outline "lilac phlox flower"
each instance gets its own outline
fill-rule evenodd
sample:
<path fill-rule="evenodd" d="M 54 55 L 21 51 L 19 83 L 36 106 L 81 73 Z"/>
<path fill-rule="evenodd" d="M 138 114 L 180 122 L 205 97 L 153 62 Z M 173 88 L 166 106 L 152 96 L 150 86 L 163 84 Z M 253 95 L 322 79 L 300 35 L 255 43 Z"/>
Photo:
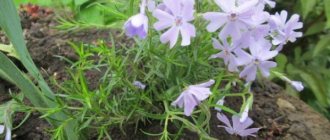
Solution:
<path fill-rule="evenodd" d="M 11 140 L 11 129 L 8 127 L 3 126 L 5 125 L 0 125 L 0 134 L 3 134 L 6 128 L 6 133 L 5 140 Z"/>
<path fill-rule="evenodd" d="M 147 7 L 149 12 L 153 12 L 156 8 L 156 2 L 153 0 L 147 0 Z"/>
<path fill-rule="evenodd" d="M 269 34 L 270 28 L 271 27 L 267 24 L 265 24 L 269 19 L 270 18 L 270 14 L 267 12 L 263 11 L 261 7 L 257 6 L 256 8 L 256 12 L 251 18 L 249 22 L 248 20 L 249 26 L 249 32 L 251 32 L 251 35 L 255 37 L 257 39 L 262 38 Z"/>
<path fill-rule="evenodd" d="M 269 19 L 270 16 L 269 13 L 262 11 L 264 10 L 258 9 L 259 6 L 260 9 L 260 6 L 259 5 L 257 8 L 256 6 L 258 12 L 256 12 L 256 14 L 252 16 L 250 20 L 248 21 L 249 23 L 248 31 L 243 33 L 241 38 L 237 41 L 236 40 L 237 44 L 243 44 L 245 45 L 240 47 L 243 48 L 248 48 L 246 47 L 250 45 L 248 44 L 252 44 L 254 43 L 261 38 L 264 38 L 269 35 L 270 30 L 270 26 L 267 24 L 265 24 Z"/>
<path fill-rule="evenodd" d="M 163 3 L 161 3 L 157 6 L 157 10 L 158 9 L 167 13 L 171 14 L 172 16 L 172 13 L 170 9 L 166 7 L 167 6 Z"/>
<path fill-rule="evenodd" d="M 225 128 L 225 129 L 229 134 L 234 135 L 238 135 L 242 137 L 245 137 L 252 136 L 256 137 L 256 133 L 261 129 L 259 128 L 247 128 L 249 127 L 253 124 L 253 120 L 252 119 L 248 117 L 244 122 L 240 122 L 240 117 L 235 115 L 233 116 L 232 117 L 232 125 L 230 122 L 228 118 L 228 117 L 223 114 L 219 113 L 217 113 L 217 117 L 220 121 L 224 123 L 226 125 L 220 125 L 219 127 Z"/>
<path fill-rule="evenodd" d="M 140 89 L 144 90 L 146 87 L 146 85 L 139 81 L 134 81 L 133 84 L 134 86 Z"/>
<path fill-rule="evenodd" d="M 144 39 L 146 38 L 148 31 L 148 18 L 145 14 L 146 0 L 142 0 L 142 4 L 140 6 L 140 13 L 129 18 L 124 25 L 124 28 L 127 36 L 130 37 L 138 36 L 139 38 Z"/>
<path fill-rule="evenodd" d="M 210 80 L 207 82 L 196 85 L 192 85 L 188 86 L 188 88 L 182 92 L 180 96 L 174 101 L 173 101 L 171 105 L 173 106 L 177 106 L 181 108 L 184 108 L 184 113 L 186 116 L 190 116 L 192 113 L 195 107 L 201 103 L 201 101 L 205 100 L 206 99 L 211 95 L 211 91 L 209 87 L 213 85 L 215 81 L 214 80 Z"/>
<path fill-rule="evenodd" d="M 260 3 L 270 6 L 272 8 L 274 8 L 276 6 L 276 2 L 275 2 L 272 0 L 259 0 Z"/>
<path fill-rule="evenodd" d="M 272 29 L 272 31 L 271 35 L 273 39 L 272 43 L 274 44 L 272 45 L 283 45 L 287 43 L 288 41 L 293 42 L 297 41 L 296 40 L 296 38 L 302 37 L 302 32 L 297 32 L 294 30 L 300 29 L 303 27 L 303 23 L 301 22 L 299 22 L 299 15 L 295 14 L 291 16 L 291 17 L 287 22 L 287 18 L 288 14 L 287 11 L 282 10 L 280 14 L 278 13 L 275 14 L 270 17 L 269 23 Z"/>
<path fill-rule="evenodd" d="M 218 30 L 219 28 L 223 27 L 219 35 L 220 38 L 225 39 L 230 36 L 234 40 L 238 40 L 241 36 L 242 32 L 248 30 L 250 18 L 255 14 L 255 6 L 257 5 L 258 1 L 259 0 L 250 0 L 240 4 L 239 2 L 237 5 L 237 0 L 215 0 L 216 4 L 221 8 L 222 12 L 208 12 L 203 15 L 204 18 L 210 22 L 207 27 L 208 32 L 214 32 Z"/>
<path fill-rule="evenodd" d="M 248 120 L 248 115 L 250 107 L 250 104 L 246 104 L 246 105 L 241 115 L 240 120 L 241 123 L 246 121 L 247 118 Z"/>
<path fill-rule="evenodd" d="M 304 87 L 301 81 L 291 81 L 290 83 L 292 86 L 293 87 L 298 91 L 301 92 L 304 88 Z"/>
<path fill-rule="evenodd" d="M 194 2 L 190 0 L 185 0 L 183 3 L 183 0 L 164 0 L 163 2 L 165 7 L 158 8 L 153 12 L 153 16 L 157 18 L 159 20 L 154 24 L 154 28 L 159 31 L 166 29 L 168 29 L 166 32 L 161 35 L 160 39 L 162 43 L 170 43 L 170 48 L 174 47 L 179 37 L 180 33 L 182 38 L 181 45 L 181 46 L 185 46 L 190 45 L 191 41 L 191 38 L 196 36 L 196 30 L 193 24 L 189 23 L 190 22 L 195 19 L 194 18 Z M 160 9 L 165 9 L 163 10 Z"/>
<path fill-rule="evenodd" d="M 287 77 L 282 74 L 275 72 L 276 75 L 279 75 L 280 78 L 290 84 L 291 84 L 291 86 L 297 90 L 299 92 L 301 92 L 304 88 L 303 83 L 300 81 L 293 81 L 291 80 Z"/>
<path fill-rule="evenodd" d="M 274 50 L 272 51 L 270 50 L 272 46 L 269 41 L 268 41 L 264 39 L 259 39 L 254 43 L 249 45 L 250 54 L 245 51 L 241 49 L 237 49 L 234 53 L 238 56 L 237 59 L 238 65 L 245 66 L 243 70 L 240 74 L 241 79 L 242 78 L 246 78 L 246 82 L 250 82 L 256 79 L 257 71 L 259 69 L 261 73 L 264 77 L 268 77 L 270 74 L 270 68 L 276 67 L 276 63 L 272 61 L 267 61 L 270 59 L 274 57 L 278 54 L 278 51 Z"/>
<path fill-rule="evenodd" d="M 216 49 L 221 50 L 221 52 L 213 55 L 209 58 L 222 58 L 224 61 L 225 65 L 228 65 L 228 70 L 232 72 L 238 71 L 237 67 L 236 56 L 234 55 L 234 51 L 237 47 L 236 48 L 236 44 L 232 45 L 229 45 L 227 41 L 223 41 L 223 45 L 216 39 L 213 38 L 213 47 Z"/>
<path fill-rule="evenodd" d="M 4 125 L 0 125 L 0 134 L 3 134 L 5 128 Z"/>
<path fill-rule="evenodd" d="M 258 5 L 263 6 L 261 7 L 265 7 L 265 5 L 267 5 L 272 8 L 274 8 L 276 4 L 277 3 L 272 0 L 258 0 Z M 245 3 L 243 2 L 251 1 L 249 0 L 240 0 L 237 2 L 241 3 Z"/>
<path fill-rule="evenodd" d="M 217 101 L 216 105 L 223 106 L 225 102 L 225 96 L 221 98 L 221 99 Z M 215 111 L 216 109 L 219 113 L 220 112 L 223 110 L 219 107 L 215 107 Z"/>

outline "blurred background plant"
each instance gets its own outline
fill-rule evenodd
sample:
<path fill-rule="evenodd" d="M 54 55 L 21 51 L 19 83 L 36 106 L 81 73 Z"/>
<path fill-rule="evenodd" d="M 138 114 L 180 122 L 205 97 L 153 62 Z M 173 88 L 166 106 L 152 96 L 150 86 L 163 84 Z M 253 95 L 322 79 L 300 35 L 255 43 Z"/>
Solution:
<path fill-rule="evenodd" d="M 138 7 L 138 1 L 134 0 L 75 0 L 15 0 L 17 5 L 22 4 L 34 4 L 42 6 L 48 6 L 53 7 L 55 11 L 58 16 L 58 21 L 60 22 L 59 29 L 70 30 L 79 30 L 89 28 L 120 28 L 125 20 L 133 14 L 133 10 Z M 129 5 L 126 4 L 129 3 Z"/>

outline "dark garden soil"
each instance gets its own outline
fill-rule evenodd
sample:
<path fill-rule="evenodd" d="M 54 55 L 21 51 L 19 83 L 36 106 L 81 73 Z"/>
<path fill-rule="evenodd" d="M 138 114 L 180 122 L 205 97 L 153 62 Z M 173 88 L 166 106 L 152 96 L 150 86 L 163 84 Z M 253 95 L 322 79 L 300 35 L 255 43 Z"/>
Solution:
<path fill-rule="evenodd" d="M 330 139 L 330 125 L 329 121 L 300 100 L 294 97 L 289 96 L 283 92 L 282 88 L 273 83 L 268 81 L 263 82 L 255 85 L 253 89 L 255 96 L 255 101 L 250 115 L 255 122 L 254 127 L 262 127 L 256 139 L 275 140 L 279 139 L 290 140 L 326 140 Z M 21 12 L 22 24 L 27 45 L 34 61 L 46 79 L 52 75 L 59 81 L 63 81 L 67 79 L 65 70 L 69 65 L 63 60 L 55 56 L 62 56 L 74 61 L 78 59 L 68 43 L 69 41 L 77 43 L 83 42 L 86 43 L 97 43 L 98 39 L 105 40 L 111 46 L 109 35 L 110 31 L 102 30 L 91 30 L 75 32 L 60 32 L 53 27 L 56 25 L 55 17 L 51 10 L 43 9 L 31 10 L 25 8 Z M 19 140 L 49 140 L 50 136 L 48 134 L 50 126 L 35 113 L 19 128 L 13 131 L 13 138 Z M 151 139 L 149 140 L 158 139 L 158 137 L 146 137 L 140 130 L 151 133 L 158 133 L 162 131 L 162 127 L 159 122 L 154 122 L 138 126 L 138 130 L 136 133 L 133 126 L 126 126 L 126 135 L 122 133 L 119 129 L 112 129 L 110 133 L 115 140 L 129 140 L 138 139 L 142 140 Z M 238 140 L 242 138 L 235 136 L 231 136 L 226 133 L 224 129 L 216 127 L 220 124 L 213 111 L 213 116 L 210 122 L 211 132 L 211 136 L 222 140 Z M 8 95 L 8 89 L 15 90 L 15 87 L 0 79 L 0 103 L 3 103 L 11 98 Z M 192 132 L 186 131 L 181 139 L 188 140 L 199 140 L 198 135 Z M 92 87 L 97 84 L 97 78 L 100 73 L 91 72 L 87 75 Z M 237 107 L 241 105 L 239 99 L 231 98 L 227 98 L 226 105 Z M 17 123 L 24 118 L 24 114 L 16 114 L 15 123 Z M 6 43 L 8 42 L 2 33 L 0 35 L 1 43 Z M 170 133 L 178 130 L 174 127 L 171 127 Z"/>

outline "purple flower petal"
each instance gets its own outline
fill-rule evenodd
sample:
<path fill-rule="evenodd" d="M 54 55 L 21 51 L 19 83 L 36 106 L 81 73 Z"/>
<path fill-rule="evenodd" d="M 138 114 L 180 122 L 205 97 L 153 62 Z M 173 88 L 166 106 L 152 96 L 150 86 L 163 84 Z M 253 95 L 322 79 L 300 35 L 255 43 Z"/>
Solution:
<path fill-rule="evenodd" d="M 226 22 L 225 20 L 220 20 L 226 18 L 227 18 L 225 14 L 217 12 L 208 12 L 204 14 L 203 15 L 203 16 L 205 19 L 210 21 L 210 22 L 207 27 L 208 32 L 214 32 L 224 25 L 225 21 Z"/>
<path fill-rule="evenodd" d="M 148 10 L 149 12 L 153 12 L 156 8 L 156 2 L 153 0 L 148 0 L 147 5 Z"/>
<path fill-rule="evenodd" d="M 146 38 L 148 30 L 148 17 L 143 14 L 137 14 L 128 19 L 128 20 L 124 25 L 125 31 L 127 36 L 131 37 L 136 36 L 137 36 L 143 39 Z"/>
<path fill-rule="evenodd" d="M 253 64 L 249 64 L 249 66 L 248 64 L 240 74 L 240 77 L 243 78 L 245 77 L 247 82 L 253 81 L 255 80 L 257 71 L 257 67 Z"/>
<path fill-rule="evenodd" d="M 190 116 L 192 113 L 194 109 L 200 102 L 201 101 L 198 101 L 195 97 L 190 95 L 186 95 L 185 97 L 184 95 L 184 113 L 186 116 Z M 185 93 L 188 94 L 190 93 Z"/>
<path fill-rule="evenodd" d="M 182 107 L 184 108 L 184 112 L 186 116 L 190 116 L 192 113 L 195 107 L 200 104 L 200 102 L 208 98 L 211 93 L 209 86 L 213 85 L 214 84 L 214 80 L 210 80 L 210 81 L 196 85 L 192 85 L 190 86 L 184 91 L 181 94 L 175 101 L 170 104 L 173 106 L 179 106 L 181 109 Z"/>
<path fill-rule="evenodd" d="M 157 18 L 159 21 L 154 24 L 154 28 L 159 31 L 167 28 L 171 26 L 172 26 L 173 22 L 174 22 L 174 18 L 168 13 L 158 9 L 157 9 L 153 12 L 153 16 Z"/>
<path fill-rule="evenodd" d="M 206 88 L 211 86 L 216 82 L 212 79 L 208 81 L 200 84 L 194 85 L 194 86 L 198 87 L 202 87 Z"/>
<path fill-rule="evenodd" d="M 252 119 L 248 117 L 244 122 L 240 122 L 240 117 L 238 116 L 232 116 L 232 121 L 233 125 L 231 125 L 229 120 L 224 114 L 218 113 L 217 116 L 218 119 L 226 125 L 227 126 L 224 126 L 220 125 L 219 127 L 225 128 L 225 129 L 229 134 L 236 135 L 240 135 L 242 137 L 252 136 L 256 136 L 255 134 L 261 129 L 259 128 L 254 128 L 246 129 L 253 124 L 253 123 Z"/>
<path fill-rule="evenodd" d="M 263 0 L 264 2 L 272 8 L 274 8 L 276 4 L 274 1 L 270 0 Z"/>
<path fill-rule="evenodd" d="M 5 128 L 4 125 L 0 125 L 0 134 L 3 134 Z"/>
<path fill-rule="evenodd" d="M 228 65 L 228 70 L 232 72 L 238 71 L 238 67 L 237 69 L 238 64 L 236 56 L 234 54 L 235 49 L 237 48 L 236 44 L 230 45 L 229 45 L 227 41 L 224 41 L 222 46 L 219 41 L 215 39 L 211 39 L 213 40 L 213 45 L 215 49 L 221 50 L 221 52 L 217 54 L 211 56 L 210 58 L 222 58 L 224 61 L 225 65 Z"/>
<path fill-rule="evenodd" d="M 228 70 L 231 72 L 238 72 L 238 68 L 236 67 L 238 67 L 236 57 L 234 55 L 230 55 L 229 61 L 230 63 L 228 65 Z"/>
<path fill-rule="evenodd" d="M 249 127 L 254 123 L 252 119 L 248 117 L 247 117 L 245 121 L 239 123 L 242 123 L 240 124 L 241 126 L 240 127 L 242 130 L 248 128 Z"/>
<path fill-rule="evenodd" d="M 194 9 L 194 1 L 192 1 L 188 0 L 190 1 L 186 2 L 184 6 L 183 5 L 182 15 L 184 19 L 188 22 L 193 20 L 194 18 L 194 10 L 191 9 Z"/>
<path fill-rule="evenodd" d="M 241 32 L 239 27 L 236 22 L 229 22 L 225 24 L 222 30 L 219 35 L 219 38 L 225 39 L 229 37 L 232 37 L 234 41 L 235 40 L 236 40 L 240 38 L 241 38 Z"/>
<path fill-rule="evenodd" d="M 302 33 L 301 32 L 297 32 L 294 30 L 300 29 L 304 26 L 303 25 L 300 21 L 299 23 L 299 15 L 295 14 L 291 16 L 291 17 L 287 22 L 288 14 L 287 12 L 283 10 L 280 14 L 276 13 L 276 14 L 271 16 L 269 23 L 272 29 L 272 35 L 273 41 L 271 42 L 275 45 L 281 45 L 285 44 L 289 41 L 291 42 L 295 42 L 296 40 L 296 38 L 302 37 Z"/>
<path fill-rule="evenodd" d="M 223 11 L 227 12 L 231 12 L 232 9 L 235 8 L 235 1 L 237 0 L 215 0 L 215 2 Z"/>
<path fill-rule="evenodd" d="M 303 84 L 301 83 L 303 82 L 297 81 L 292 81 L 290 82 L 293 87 L 298 91 L 301 92 L 304 88 Z"/>
<path fill-rule="evenodd" d="M 269 70 L 270 72 L 270 68 L 276 67 L 277 64 L 275 62 L 269 61 L 263 61 L 265 62 L 260 62 L 259 66 L 258 67 L 261 72 L 261 74 L 265 77 L 269 77 L 270 73 Z"/>
<path fill-rule="evenodd" d="M 180 9 L 180 4 L 178 4 L 177 0 L 163 0 L 164 3 L 166 7 L 170 9 L 172 13 L 176 14 L 174 13 L 180 13 L 181 12 Z"/>
<path fill-rule="evenodd" d="M 234 115 L 232 116 L 232 120 L 233 126 L 232 124 L 233 128 L 233 129 L 237 130 L 241 130 L 241 126 L 240 117 L 236 115 Z"/>
<path fill-rule="evenodd" d="M 133 84 L 134 86 L 140 89 L 144 90 L 146 87 L 146 85 L 139 81 L 134 81 Z"/>
<path fill-rule="evenodd" d="M 184 106 L 184 96 L 187 95 L 183 92 L 184 93 L 181 93 L 179 97 L 174 101 L 170 104 L 173 106 L 178 106 L 179 108 L 183 108 Z"/>
<path fill-rule="evenodd" d="M 249 103 L 248 105 L 247 103 L 242 113 L 239 121 L 241 122 L 241 123 L 246 121 L 248 119 L 248 115 L 250 107 Z"/>
<path fill-rule="evenodd" d="M 221 99 L 217 101 L 216 105 L 223 106 L 225 102 L 224 98 L 225 100 L 225 97 L 224 97 L 222 98 Z M 220 112 L 221 112 L 222 109 L 218 107 L 215 107 L 215 111 L 216 110 Z M 217 115 L 218 117 L 218 114 Z"/>
<path fill-rule="evenodd" d="M 182 40 L 181 45 L 184 46 L 190 45 L 190 41 L 191 37 L 195 37 L 196 31 L 195 32 L 195 27 L 192 25 L 188 23 L 184 23 L 186 24 L 183 24 L 180 31 L 181 31 Z"/>
<path fill-rule="evenodd" d="M 170 42 L 170 48 L 173 48 L 178 40 L 179 34 L 181 34 L 182 38 L 181 46 L 185 46 L 190 45 L 191 41 L 191 38 L 196 36 L 196 30 L 195 28 L 192 24 L 188 23 L 194 19 L 194 1 L 190 0 L 163 0 L 164 3 L 159 5 L 158 9 L 153 12 L 153 16 L 157 18 L 158 20 L 154 25 L 155 29 L 159 31 L 162 30 L 169 28 L 166 32 L 162 34 L 160 39 L 162 43 L 166 43 Z"/>
<path fill-rule="evenodd" d="M 252 10 L 252 8 L 256 7 L 256 6 L 258 2 L 258 0 L 250 0 L 246 2 L 238 7 L 237 8 L 236 10 L 240 12 L 238 13 L 245 13 L 250 10 Z M 232 0 L 234 1 L 236 0 Z"/>
<path fill-rule="evenodd" d="M 237 49 L 236 48 L 235 53 L 238 57 L 237 56 L 237 61 L 238 65 L 243 66 L 241 65 L 246 65 L 252 63 L 253 59 L 251 55 L 241 49 Z"/>
<path fill-rule="evenodd" d="M 217 118 L 227 126 L 230 127 L 232 127 L 229 120 L 227 116 L 221 113 L 217 113 Z"/>
<path fill-rule="evenodd" d="M 174 26 L 172 27 L 163 34 L 161 35 L 160 39 L 162 43 L 165 43 L 170 42 L 170 48 L 173 48 L 178 39 L 179 32 L 179 28 Z"/>
<path fill-rule="evenodd" d="M 237 134 L 240 135 L 242 137 L 252 136 L 255 137 L 257 136 L 253 133 L 257 133 L 260 129 L 261 128 L 253 128 L 249 129 L 242 130 Z"/>

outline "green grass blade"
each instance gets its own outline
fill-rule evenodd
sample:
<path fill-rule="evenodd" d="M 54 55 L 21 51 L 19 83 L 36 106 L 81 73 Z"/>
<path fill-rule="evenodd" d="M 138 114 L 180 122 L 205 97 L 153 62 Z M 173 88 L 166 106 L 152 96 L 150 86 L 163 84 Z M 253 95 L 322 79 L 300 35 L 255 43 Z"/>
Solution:
<path fill-rule="evenodd" d="M 15 51 L 20 59 L 25 68 L 27 69 L 33 78 L 37 80 L 43 93 L 49 98 L 54 99 L 54 96 L 52 96 L 52 92 L 48 86 L 39 72 L 27 50 L 23 36 L 20 20 L 15 7 L 12 0 L 1 0 L 0 3 L 0 23 L 1 27 L 5 32 L 12 44 L 15 49 Z"/>
<path fill-rule="evenodd" d="M 15 64 L 11 62 L 9 58 L 1 52 L 0 53 L 0 63 L 1 61 L 0 70 L 0 75 L 6 79 L 10 79 L 11 82 L 15 82 L 13 84 L 17 85 L 19 89 L 21 89 L 23 93 L 24 93 L 34 106 L 41 107 L 47 107 L 50 105 L 47 105 L 47 99 L 42 96 L 42 94 L 38 89 L 32 82 L 32 81 L 27 78 L 23 74 L 16 66 Z"/>
<path fill-rule="evenodd" d="M 38 88 L 28 78 L 24 76 L 14 64 L 2 53 L 0 54 L 1 60 L 1 70 L 0 74 L 5 78 L 12 82 L 15 81 L 15 85 L 19 87 L 29 99 L 33 104 L 34 106 L 38 106 L 48 108 L 56 107 L 58 105 L 53 101 L 55 101 L 55 97 L 53 93 L 39 72 L 27 50 L 23 36 L 20 20 L 14 4 L 12 0 L 0 0 L 0 25 L 2 29 L 6 34 L 13 46 L 17 55 L 26 69 L 27 69 L 29 73 L 38 83 Z M 60 125 L 60 123 L 53 120 L 58 120 L 62 121 L 71 119 L 72 121 L 67 122 L 64 129 L 65 133 L 66 139 L 73 140 L 78 140 L 78 135 L 74 129 L 77 124 L 75 120 L 73 120 L 66 115 L 65 115 L 64 111 L 56 113 L 47 119 L 50 123 L 56 127 Z"/>

